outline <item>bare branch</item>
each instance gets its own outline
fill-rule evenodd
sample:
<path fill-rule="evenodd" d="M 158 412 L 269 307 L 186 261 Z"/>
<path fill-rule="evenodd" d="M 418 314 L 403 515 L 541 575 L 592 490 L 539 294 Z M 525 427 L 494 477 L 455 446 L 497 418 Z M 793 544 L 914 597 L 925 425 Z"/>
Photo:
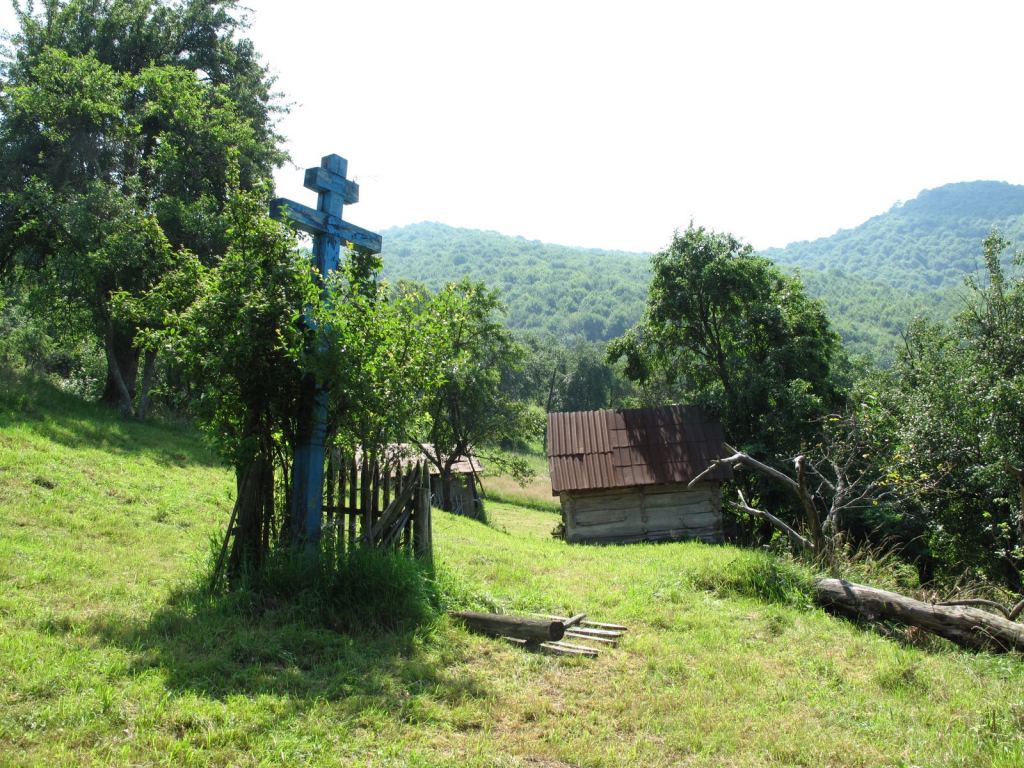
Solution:
<path fill-rule="evenodd" d="M 815 551 L 814 546 L 811 541 L 802 536 L 795 530 L 783 521 L 766 511 L 754 508 L 747 503 L 742 491 L 738 491 L 740 502 L 738 506 L 748 513 L 761 517 L 769 521 L 773 527 L 787 535 L 791 542 L 798 547 Z"/>
<path fill-rule="evenodd" d="M 688 483 L 691 487 L 721 465 L 735 466 L 739 464 L 743 464 L 775 479 L 782 483 L 795 493 L 799 494 L 799 487 L 793 479 L 781 472 L 757 460 L 725 443 L 727 449 L 734 451 L 732 456 L 713 460 L 710 466 Z"/>
<path fill-rule="evenodd" d="M 1024 609 L 1024 600 L 1021 600 L 1012 607 L 1007 615 L 1010 620 L 1016 621 L 1019 616 Z"/>

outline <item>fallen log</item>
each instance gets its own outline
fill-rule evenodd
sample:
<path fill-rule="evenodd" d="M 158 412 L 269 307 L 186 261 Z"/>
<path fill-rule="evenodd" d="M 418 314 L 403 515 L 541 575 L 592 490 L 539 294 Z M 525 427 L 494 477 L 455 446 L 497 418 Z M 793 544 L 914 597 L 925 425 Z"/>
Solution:
<path fill-rule="evenodd" d="M 814 589 L 815 599 L 818 604 L 837 613 L 855 618 L 868 620 L 887 619 L 918 627 L 947 639 L 963 647 L 981 650 L 1006 651 L 1024 651 L 1024 625 L 976 608 L 964 606 L 945 606 L 926 603 L 898 594 L 837 579 L 826 578 L 816 581 Z"/>
<path fill-rule="evenodd" d="M 463 611 L 453 611 L 448 614 L 464 622 L 468 628 L 491 636 L 516 638 L 531 642 L 544 642 L 561 640 L 565 632 L 565 624 L 561 621 L 534 619 L 510 615 L 482 613 Z"/>

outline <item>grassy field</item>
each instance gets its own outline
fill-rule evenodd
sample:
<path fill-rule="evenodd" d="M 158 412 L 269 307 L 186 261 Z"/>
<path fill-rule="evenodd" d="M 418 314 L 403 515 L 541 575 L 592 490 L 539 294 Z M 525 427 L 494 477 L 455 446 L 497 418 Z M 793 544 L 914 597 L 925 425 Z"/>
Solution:
<path fill-rule="evenodd" d="M 464 632 L 440 614 L 400 633 L 348 635 L 317 626 L 286 603 L 248 610 L 246 602 L 207 598 L 195 588 L 207 566 L 210 544 L 230 510 L 232 482 L 188 431 L 128 423 L 46 388 L 0 382 L 0 765 L 149 765 L 528 766 L 1019 766 L 1024 765 L 1024 665 L 1019 657 L 964 654 L 939 643 L 921 649 L 829 617 L 806 604 L 806 571 L 755 552 L 696 544 L 572 547 L 548 536 L 557 515 L 492 502 L 489 526 L 435 512 L 438 590 L 448 604 L 519 611 L 586 611 L 592 618 L 629 624 L 627 641 L 593 661 L 536 655 Z"/>
<path fill-rule="evenodd" d="M 508 503 L 524 507 L 559 513 L 560 507 L 558 500 L 552 494 L 546 457 L 539 443 L 533 453 L 504 453 L 526 461 L 535 476 L 522 486 L 510 476 L 499 473 L 485 460 L 481 481 L 487 499 Z"/>

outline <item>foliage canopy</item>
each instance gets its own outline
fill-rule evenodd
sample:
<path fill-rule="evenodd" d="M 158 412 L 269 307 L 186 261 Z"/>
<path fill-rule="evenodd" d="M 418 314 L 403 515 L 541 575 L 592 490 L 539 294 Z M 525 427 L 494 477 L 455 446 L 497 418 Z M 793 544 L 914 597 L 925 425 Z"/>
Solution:
<path fill-rule="evenodd" d="M 830 327 L 820 304 L 807 297 L 798 281 L 781 273 L 773 264 L 730 235 L 711 232 L 691 225 L 683 234 L 676 233 L 669 247 L 652 258 L 653 282 L 642 322 L 609 347 L 610 360 L 626 359 L 626 374 L 645 387 L 648 398 L 657 401 L 683 401 L 701 405 L 721 418 L 727 438 L 756 455 L 772 457 L 791 455 L 817 429 L 811 421 L 836 406 L 843 397 L 835 373 L 842 354 L 839 339 Z"/>

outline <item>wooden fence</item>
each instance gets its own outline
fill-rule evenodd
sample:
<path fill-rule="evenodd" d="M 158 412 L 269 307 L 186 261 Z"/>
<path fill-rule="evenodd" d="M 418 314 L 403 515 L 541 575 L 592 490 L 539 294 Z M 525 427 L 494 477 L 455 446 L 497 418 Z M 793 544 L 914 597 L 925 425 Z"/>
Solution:
<path fill-rule="evenodd" d="M 328 456 L 324 511 L 325 518 L 324 533 L 332 532 L 339 547 L 351 548 L 362 545 L 402 550 L 419 558 L 432 558 L 431 502 L 429 468 L 426 462 L 382 466 L 378 461 L 370 462 L 365 456 L 361 458 L 345 456 L 339 449 L 333 449 Z"/>

